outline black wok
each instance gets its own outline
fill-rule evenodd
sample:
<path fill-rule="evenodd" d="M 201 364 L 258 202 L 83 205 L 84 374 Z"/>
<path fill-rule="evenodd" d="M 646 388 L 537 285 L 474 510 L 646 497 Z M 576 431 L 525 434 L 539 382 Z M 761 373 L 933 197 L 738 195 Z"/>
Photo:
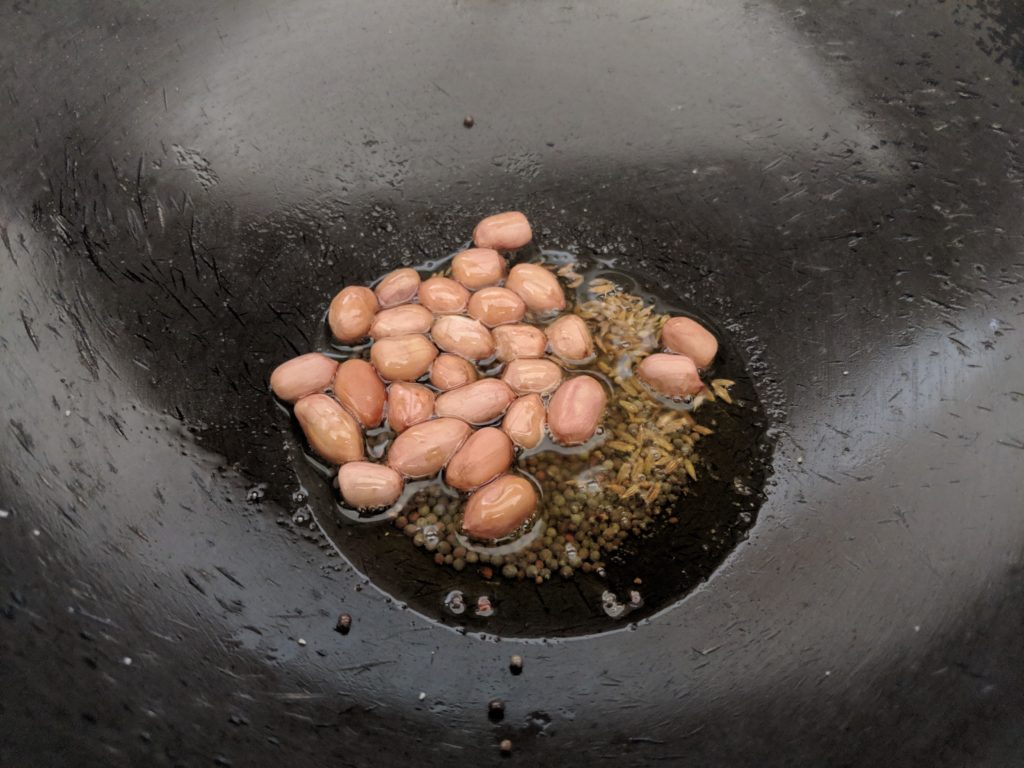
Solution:
<path fill-rule="evenodd" d="M 309 765 L 486 764 L 499 761 L 498 741 L 512 739 L 515 763 L 651 765 L 1013 765 L 1023 752 L 1024 367 L 1022 363 L 1021 16 L 1013 3 L 752 3 L 292 2 L 136 4 L 111 0 L 89 4 L 8 3 L 0 27 L 0 560 L 0 765 Z M 560 641 L 461 633 L 431 621 L 364 579 L 315 528 L 295 523 L 295 443 L 265 391 L 273 364 L 314 344 L 324 306 L 339 285 L 447 253 L 481 215 L 510 207 L 527 211 L 546 244 L 612 255 L 720 320 L 746 357 L 777 437 L 773 480 L 754 528 L 708 581 L 675 606 L 632 628 Z M 507 702 L 504 722 L 486 719 L 489 699 Z M 333 631 L 339 611 L 354 617 L 347 637 Z M 509 655 L 525 657 L 523 675 L 508 674 Z"/>

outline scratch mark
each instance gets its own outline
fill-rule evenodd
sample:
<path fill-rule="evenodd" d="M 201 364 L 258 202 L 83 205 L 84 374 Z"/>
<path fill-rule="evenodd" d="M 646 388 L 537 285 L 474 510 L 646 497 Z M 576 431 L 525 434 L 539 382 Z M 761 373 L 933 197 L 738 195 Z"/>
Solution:
<path fill-rule="evenodd" d="M 343 667 L 339 668 L 339 671 L 356 671 L 358 672 L 367 671 L 376 667 L 397 663 L 393 660 L 385 660 L 381 661 L 368 662 L 363 664 Z"/>
<path fill-rule="evenodd" d="M 216 566 L 216 569 L 230 581 L 239 587 L 244 589 L 245 587 L 230 571 L 225 568 L 221 566 Z"/>
<path fill-rule="evenodd" d="M 16 440 L 26 452 L 34 457 L 34 440 L 31 435 L 27 432 L 23 424 L 15 419 L 10 419 L 9 423 L 11 430 L 14 434 Z"/>
<path fill-rule="evenodd" d="M 33 330 L 31 321 L 22 309 L 20 312 L 20 316 L 27 335 L 37 352 L 40 350 L 39 340 Z"/>
<path fill-rule="evenodd" d="M 970 348 L 967 344 L 952 335 L 946 337 L 956 345 L 959 351 L 963 354 L 970 352 Z"/>
<path fill-rule="evenodd" d="M 11 260 L 12 260 L 16 266 L 18 263 L 11 247 L 8 231 L 4 225 L 0 225 L 0 242 L 2 242 L 6 249 Z"/>
<path fill-rule="evenodd" d="M 200 593 L 205 596 L 207 593 L 203 586 L 189 573 L 185 570 L 184 575 L 189 584 Z"/>

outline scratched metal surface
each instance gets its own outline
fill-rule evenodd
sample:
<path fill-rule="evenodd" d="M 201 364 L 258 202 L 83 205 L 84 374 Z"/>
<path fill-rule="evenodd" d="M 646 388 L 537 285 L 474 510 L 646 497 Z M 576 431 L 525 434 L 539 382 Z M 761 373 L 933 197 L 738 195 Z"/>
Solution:
<path fill-rule="evenodd" d="M 152 7 L 109 1 L 68 7 L 23 1 L 6 7 L 0 35 L 0 571 L 0 763 L 6 765 L 323 765 L 497 763 L 499 738 L 514 740 L 514 762 L 571 766 L 612 758 L 625 767 L 665 761 L 710 765 L 1007 764 L 1022 752 L 1024 393 L 1021 345 L 1022 16 L 1012 3 L 862 3 L 536 3 L 264 2 L 221 6 L 187 0 Z M 335 286 L 444 251 L 483 212 L 521 206 L 553 243 L 614 252 L 727 321 L 749 355 L 779 432 L 774 484 L 751 536 L 698 592 L 637 630 L 562 642 L 493 641 L 435 626 L 360 581 L 316 532 L 293 525 L 291 448 L 264 392 L 272 364 L 307 343 Z M 508 705 L 504 723 L 489 723 L 484 705 L 497 696 Z M 347 638 L 331 631 L 340 609 L 355 617 Z M 509 654 L 524 655 L 525 673 L 508 675 Z M 261 503 L 246 500 L 255 484 L 266 483 Z"/>

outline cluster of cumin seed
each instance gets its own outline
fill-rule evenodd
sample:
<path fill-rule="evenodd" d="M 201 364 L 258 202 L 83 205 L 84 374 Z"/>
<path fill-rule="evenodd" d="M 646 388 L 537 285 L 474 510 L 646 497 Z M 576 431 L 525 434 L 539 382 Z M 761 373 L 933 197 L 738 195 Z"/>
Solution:
<path fill-rule="evenodd" d="M 657 349 L 659 334 L 669 315 L 657 313 L 638 296 L 623 292 L 617 285 L 606 279 L 594 279 L 588 285 L 589 293 L 595 297 L 580 305 L 578 312 L 592 327 L 596 345 L 601 353 L 596 365 L 612 382 L 622 395 L 609 401 L 609 410 L 620 412 L 617 421 L 612 413 L 612 436 L 603 446 L 621 455 L 622 460 L 607 487 L 624 501 L 638 495 L 650 505 L 669 487 L 678 482 L 681 468 L 692 481 L 697 479 L 695 446 L 701 438 L 713 434 L 713 430 L 696 422 L 692 412 L 670 409 L 630 373 L 638 361 Z M 735 383 L 727 379 L 714 379 L 711 385 L 693 399 L 694 411 L 702 402 L 715 400 L 716 396 L 731 404 L 728 389 Z"/>

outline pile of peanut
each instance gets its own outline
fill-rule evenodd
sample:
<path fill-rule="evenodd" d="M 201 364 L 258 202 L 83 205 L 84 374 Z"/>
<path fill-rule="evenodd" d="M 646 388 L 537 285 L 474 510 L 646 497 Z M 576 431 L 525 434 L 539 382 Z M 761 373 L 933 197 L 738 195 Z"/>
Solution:
<path fill-rule="evenodd" d="M 505 255 L 532 242 L 532 229 L 523 213 L 507 212 L 483 219 L 473 231 L 474 246 L 453 256 L 449 276 L 423 277 L 411 267 L 392 271 L 373 287 L 347 286 L 331 302 L 327 318 L 333 337 L 343 344 L 357 344 L 370 337 L 369 361 L 353 356 L 341 362 L 318 352 L 301 355 L 278 366 L 270 377 L 271 390 L 281 400 L 290 404 L 313 452 L 338 469 L 338 486 L 346 504 L 357 509 L 389 508 L 399 502 L 406 480 L 432 477 L 441 472 L 447 486 L 470 494 L 463 510 L 462 532 L 477 540 L 497 540 L 518 531 L 536 514 L 538 501 L 534 483 L 512 470 L 518 452 L 536 448 L 546 437 L 563 446 L 585 445 L 598 432 L 609 394 L 599 378 L 572 369 L 594 359 L 594 340 L 585 319 L 565 311 L 566 298 L 558 277 L 543 265 L 519 262 L 509 270 Z M 649 355 L 636 365 L 636 375 L 656 392 L 671 398 L 687 398 L 705 390 L 698 371 L 710 365 L 718 350 L 714 335 L 690 318 L 673 317 L 666 322 L 660 335 L 664 351 Z M 382 463 L 368 462 L 364 431 L 385 425 L 395 434 Z M 479 368 L 500 364 L 500 376 L 482 376 Z"/>

